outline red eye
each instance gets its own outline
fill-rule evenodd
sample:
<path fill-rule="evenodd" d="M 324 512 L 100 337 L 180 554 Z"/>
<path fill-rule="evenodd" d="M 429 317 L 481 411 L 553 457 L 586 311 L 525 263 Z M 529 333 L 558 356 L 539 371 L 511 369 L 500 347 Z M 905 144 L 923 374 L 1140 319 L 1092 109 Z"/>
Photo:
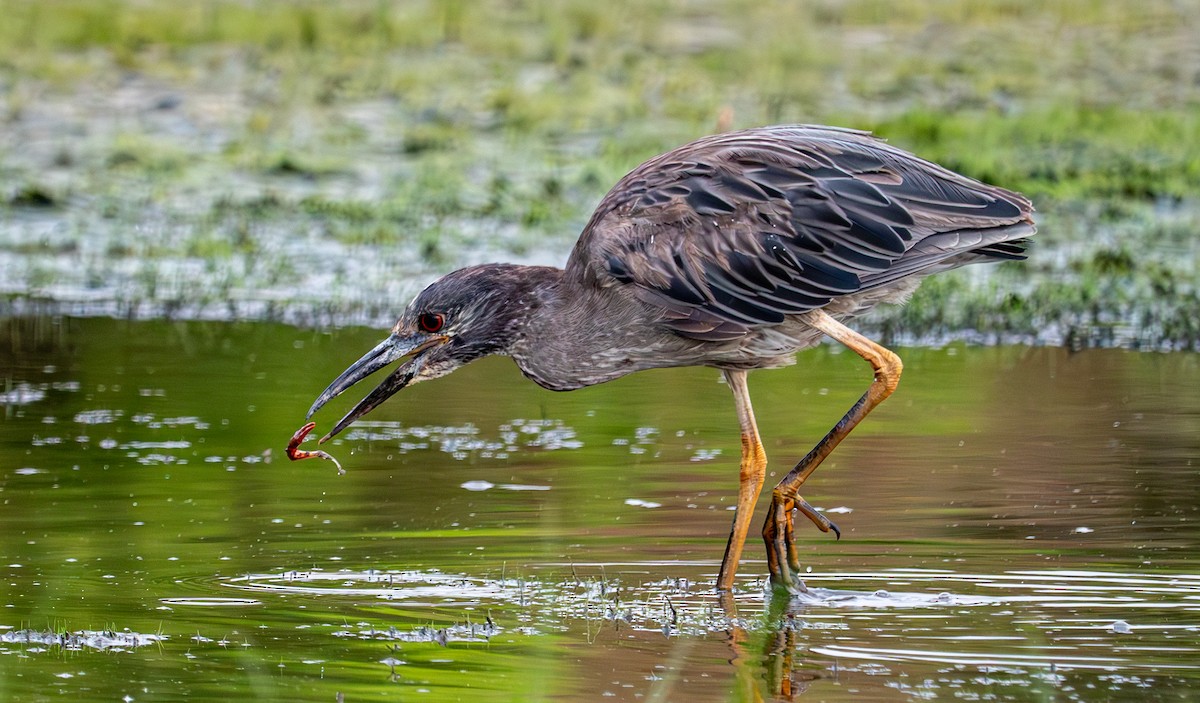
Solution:
<path fill-rule="evenodd" d="M 423 332 L 430 333 L 434 333 L 440 331 L 444 325 L 444 315 L 436 313 L 422 313 L 418 319 L 418 325 Z"/>

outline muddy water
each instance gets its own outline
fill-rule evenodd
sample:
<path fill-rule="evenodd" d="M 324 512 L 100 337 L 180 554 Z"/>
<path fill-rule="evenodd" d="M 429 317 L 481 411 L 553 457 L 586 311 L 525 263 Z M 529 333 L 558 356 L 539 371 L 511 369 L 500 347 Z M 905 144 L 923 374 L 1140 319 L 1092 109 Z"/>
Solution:
<path fill-rule="evenodd" d="M 347 700 L 838 700 L 1137 700 L 1192 698 L 1200 686 L 1200 358 L 1194 355 L 1014 348 L 908 349 L 902 387 L 815 475 L 804 495 L 840 524 L 843 539 L 802 531 L 809 596 L 788 600 L 764 596 L 762 546 L 752 541 L 731 603 L 710 591 L 731 517 L 738 444 L 731 400 L 714 371 L 695 369 L 648 372 L 592 389 L 559 395 L 538 389 L 501 358 L 479 362 L 447 378 L 409 389 L 327 447 L 348 470 L 343 476 L 328 462 L 287 463 L 281 450 L 323 385 L 381 337 L 373 329 L 326 333 L 267 325 L 28 319 L 3 322 L 0 338 L 0 574 L 0 700 Z M 821 349 L 802 355 L 796 368 L 752 374 L 751 389 L 774 468 L 800 456 L 862 391 L 870 375 L 853 355 Z M 316 417 L 321 431 L 355 400 L 352 396 Z"/>

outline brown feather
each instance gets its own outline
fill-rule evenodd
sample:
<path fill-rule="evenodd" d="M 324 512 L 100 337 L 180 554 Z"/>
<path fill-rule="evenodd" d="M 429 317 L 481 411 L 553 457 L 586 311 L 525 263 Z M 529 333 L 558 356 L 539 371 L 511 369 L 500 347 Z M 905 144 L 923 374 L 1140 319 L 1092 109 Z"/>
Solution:
<path fill-rule="evenodd" d="M 760 128 L 705 137 L 648 161 L 619 181 L 600 203 L 567 262 L 566 278 L 576 284 L 601 288 L 628 287 L 635 298 L 662 311 L 662 324 L 683 336 L 698 339 L 729 339 L 757 328 L 778 324 L 784 317 L 823 307 L 837 298 L 988 257 L 1020 258 L 1024 239 L 1034 233 L 1031 203 L 1019 194 L 975 181 L 891 146 L 863 132 L 824 127 L 788 126 Z"/>

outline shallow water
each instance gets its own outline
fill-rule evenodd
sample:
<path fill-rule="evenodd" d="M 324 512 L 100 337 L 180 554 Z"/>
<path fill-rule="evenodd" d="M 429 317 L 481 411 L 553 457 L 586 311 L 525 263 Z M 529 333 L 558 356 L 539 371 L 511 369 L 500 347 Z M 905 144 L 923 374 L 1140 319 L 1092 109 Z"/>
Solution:
<path fill-rule="evenodd" d="M 1196 355 L 1016 348 L 907 349 L 902 386 L 815 475 L 804 495 L 841 525 L 841 541 L 801 527 L 809 596 L 788 600 L 764 596 L 762 546 L 752 537 L 731 604 L 710 590 L 729 525 L 739 447 L 731 400 L 713 370 L 648 371 L 603 386 L 560 395 L 536 388 L 505 359 L 485 359 L 449 377 L 406 390 L 327 447 L 348 470 L 340 477 L 331 462 L 288 462 L 281 451 L 317 392 L 383 335 L 375 330 L 314 331 L 264 324 L 134 323 L 100 319 L 21 319 L 0 324 L 3 418 L 0 437 L 0 700 L 335 700 L 750 700 L 793 697 L 803 700 L 1133 700 L 1190 698 L 1200 691 L 1200 479 L 1200 359 Z M 751 374 L 751 389 L 773 468 L 799 457 L 863 390 L 870 375 L 858 357 L 824 348 L 804 353 L 794 368 Z M 357 389 L 316 417 L 320 433 L 360 395 Z"/>

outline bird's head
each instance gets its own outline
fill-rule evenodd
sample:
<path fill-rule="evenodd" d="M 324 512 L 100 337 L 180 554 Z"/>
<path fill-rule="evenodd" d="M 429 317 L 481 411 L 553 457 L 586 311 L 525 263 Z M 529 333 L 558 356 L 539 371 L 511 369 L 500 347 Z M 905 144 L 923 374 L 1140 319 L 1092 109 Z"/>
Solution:
<path fill-rule="evenodd" d="M 405 387 L 421 381 L 438 378 L 477 358 L 506 351 L 535 301 L 531 293 L 538 282 L 546 277 L 544 268 L 496 264 L 489 264 L 461 269 L 436 280 L 417 295 L 400 317 L 388 337 L 350 366 L 321 393 L 308 411 L 308 418 L 329 401 L 368 376 L 393 362 L 408 357 L 389 376 L 347 413 L 321 441 L 326 441 Z"/>

